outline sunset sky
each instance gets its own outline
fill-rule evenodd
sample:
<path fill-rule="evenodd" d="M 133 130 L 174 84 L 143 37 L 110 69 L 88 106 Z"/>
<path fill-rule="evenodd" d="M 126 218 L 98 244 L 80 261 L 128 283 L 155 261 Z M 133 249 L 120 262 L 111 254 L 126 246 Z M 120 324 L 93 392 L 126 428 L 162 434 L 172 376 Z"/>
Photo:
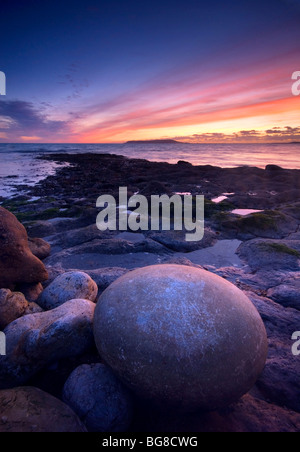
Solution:
<path fill-rule="evenodd" d="M 81 1 L 73 0 L 13 1 L 1 0 L 0 37 L 0 71 L 5 72 L 7 81 L 6 96 L 0 96 L 0 142 L 26 142 L 115 143 L 130 140 L 169 138 L 192 142 L 271 142 L 300 140 L 300 96 L 292 96 L 292 74 L 300 69 L 300 0 L 225 0 L 195 1 L 133 0 Z"/>

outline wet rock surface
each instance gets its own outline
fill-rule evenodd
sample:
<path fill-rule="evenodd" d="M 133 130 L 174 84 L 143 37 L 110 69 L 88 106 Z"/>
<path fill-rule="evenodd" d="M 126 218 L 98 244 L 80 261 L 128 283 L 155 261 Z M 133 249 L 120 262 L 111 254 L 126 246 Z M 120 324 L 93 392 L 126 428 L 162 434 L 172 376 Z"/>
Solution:
<path fill-rule="evenodd" d="M 251 167 L 225 169 L 208 166 L 194 166 L 182 163 L 173 165 L 109 155 L 78 155 L 52 154 L 43 158 L 72 163 L 70 167 L 62 169 L 36 186 L 28 188 L 29 196 L 3 200 L 3 207 L 14 213 L 26 228 L 30 238 L 42 238 L 47 244 L 42 256 L 50 278 L 46 280 L 45 268 L 30 251 L 26 234 L 18 224 L 17 245 L 21 241 L 26 250 L 24 255 L 13 254 L 13 266 L 0 259 L 0 288 L 20 291 L 29 303 L 22 317 L 6 325 L 8 349 L 13 337 L 15 362 L 10 355 L 0 357 L 0 373 L 1 387 L 7 388 L 17 384 L 30 384 L 41 388 L 61 399 L 64 385 L 68 378 L 79 365 L 99 365 L 102 359 L 97 353 L 92 336 L 75 350 L 75 343 L 83 331 L 91 331 L 91 310 L 96 306 L 88 300 L 90 314 L 84 315 L 86 328 L 79 322 L 80 312 L 74 304 L 70 309 L 68 302 L 52 311 L 42 312 L 36 303 L 42 292 L 57 277 L 69 271 L 84 271 L 96 282 L 99 295 L 113 282 L 133 269 L 153 264 L 170 263 L 205 269 L 231 282 L 245 293 L 259 311 L 267 331 L 269 351 L 265 368 L 251 392 L 227 408 L 218 411 L 181 416 L 172 410 L 158 411 L 151 405 L 134 397 L 133 424 L 128 428 L 133 431 L 247 431 L 300 431 L 299 380 L 299 357 L 292 355 L 292 334 L 300 329 L 299 305 L 300 201 L 300 171 L 268 166 L 265 170 Z M 138 233 L 100 232 L 95 225 L 97 213 L 96 200 L 100 194 L 113 194 L 117 200 L 119 186 L 127 186 L 129 196 L 139 191 L 150 199 L 151 194 L 186 192 L 205 195 L 205 234 L 203 243 L 186 244 L 183 235 L 159 231 Z M 263 212 L 242 217 L 231 213 L 235 209 L 259 209 Z M 224 193 L 234 193 L 217 205 L 210 200 Z M 46 321 L 25 320 L 36 316 L 49 316 Z M 62 313 L 57 318 L 56 309 L 78 312 L 73 314 Z M 40 196 L 39 200 L 30 203 L 30 196 Z M 11 227 L 11 216 L 4 228 Z M 49 352 L 50 360 L 43 358 Z M 42 407 L 38 416 L 44 416 Z"/>

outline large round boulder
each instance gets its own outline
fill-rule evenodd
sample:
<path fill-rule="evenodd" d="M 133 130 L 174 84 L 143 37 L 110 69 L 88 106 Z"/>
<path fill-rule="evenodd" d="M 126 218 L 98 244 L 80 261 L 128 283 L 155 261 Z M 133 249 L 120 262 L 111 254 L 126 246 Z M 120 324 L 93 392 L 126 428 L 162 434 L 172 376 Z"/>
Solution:
<path fill-rule="evenodd" d="M 268 348 L 265 327 L 256 309 L 243 292 L 227 281 L 209 272 L 196 268 L 179 265 L 157 265 L 134 270 L 121 277 L 109 286 L 100 297 L 95 311 L 94 324 L 94 334 L 97 347 L 101 356 L 121 380 L 140 396 L 164 406 L 169 405 L 188 411 L 197 409 L 212 410 L 223 407 L 238 399 L 251 389 L 264 367 Z"/>
<path fill-rule="evenodd" d="M 0 207 L 0 288 L 6 288 L 13 289 L 16 284 L 27 283 L 37 283 L 46 280 L 48 276 L 45 266 L 37 257 L 33 255 L 29 247 L 27 232 L 23 225 L 19 222 L 15 216 L 4 208 Z"/>

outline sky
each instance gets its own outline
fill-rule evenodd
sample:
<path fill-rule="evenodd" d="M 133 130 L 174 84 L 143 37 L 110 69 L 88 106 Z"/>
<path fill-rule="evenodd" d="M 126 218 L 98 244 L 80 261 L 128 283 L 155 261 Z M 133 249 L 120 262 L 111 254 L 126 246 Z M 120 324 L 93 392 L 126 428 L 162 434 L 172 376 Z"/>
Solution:
<path fill-rule="evenodd" d="M 197 0 L 174 1 L 164 0 L 101 1 L 91 0 L 25 0 L 1 0 L 0 35 L 0 70 L 6 74 L 6 96 L 0 96 L 0 142 L 68 143 L 117 143 L 130 140 L 173 139 L 188 142 L 262 142 L 300 141 L 300 97 L 292 94 L 292 74 L 300 69 L 300 0 Z"/>

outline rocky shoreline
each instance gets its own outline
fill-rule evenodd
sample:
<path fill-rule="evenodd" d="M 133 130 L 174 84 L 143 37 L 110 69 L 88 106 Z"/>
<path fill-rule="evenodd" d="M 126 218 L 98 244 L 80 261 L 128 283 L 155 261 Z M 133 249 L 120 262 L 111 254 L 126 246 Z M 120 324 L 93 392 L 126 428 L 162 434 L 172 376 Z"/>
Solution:
<path fill-rule="evenodd" d="M 120 415 L 119 426 L 105 425 L 102 431 L 119 431 L 112 429 L 139 431 L 300 431 L 300 401 L 299 357 L 292 355 L 292 334 L 300 329 L 300 170 L 283 170 L 273 164 L 263 169 L 249 167 L 226 169 L 209 166 L 194 166 L 182 160 L 175 165 L 103 154 L 51 154 L 42 158 L 71 164 L 36 185 L 26 189 L 26 195 L 4 200 L 1 206 L 14 214 L 27 230 L 31 252 L 42 261 L 48 273 L 48 279 L 42 278 L 43 285 L 31 283 L 2 288 L 22 292 L 25 297 L 18 301 L 20 315 L 18 319 L 8 323 L 5 329 L 22 356 L 22 350 L 28 358 L 8 373 L 17 376 L 14 386 L 34 387 L 39 389 L 26 389 L 26 397 L 40 397 L 35 391 L 41 390 L 69 404 L 79 417 L 74 428 L 95 430 L 95 419 L 87 420 L 81 409 L 68 394 L 76 393 L 74 378 L 69 381 L 73 372 L 79 372 L 80 379 L 102 378 L 110 383 L 119 396 L 115 408 Z M 182 416 L 160 411 L 127 394 L 105 371 L 91 337 L 91 327 L 96 289 L 99 296 L 112 282 L 132 269 L 158 263 L 174 263 L 203 268 L 232 282 L 248 296 L 261 314 L 268 334 L 269 354 L 266 367 L 253 389 L 237 403 L 220 412 L 202 413 Z M 129 196 L 137 192 L 146 196 L 179 193 L 201 194 L 205 196 L 205 236 L 201 242 L 186 242 L 183 233 L 178 231 L 123 233 L 116 231 L 100 232 L 96 226 L 96 199 L 103 194 L 113 194 L 117 199 L 119 186 L 127 186 Z M 1 421 L 1 407 L 11 391 L 5 383 L 7 377 L 2 369 L 0 373 L 1 388 L 0 395 L 0 431 L 9 431 L 7 423 Z M 68 272 L 74 276 L 72 285 L 81 288 L 77 293 L 66 293 L 63 303 L 57 300 L 68 285 L 65 279 Z M 34 329 L 41 338 L 39 343 L 33 338 L 20 344 L 17 337 L 21 328 L 24 332 Z M 232 214 L 234 209 L 254 209 L 262 212 L 244 216 Z M 78 342 L 78 337 L 71 334 L 79 328 L 81 333 L 81 350 L 75 347 L 73 341 Z M 224 194 L 228 197 L 217 204 L 211 200 Z M 70 307 L 69 299 L 77 299 L 76 303 Z M 57 351 L 59 338 L 64 344 Z M 12 297 L 7 291 L 2 297 Z M 18 397 L 25 397 L 19 389 Z"/>

